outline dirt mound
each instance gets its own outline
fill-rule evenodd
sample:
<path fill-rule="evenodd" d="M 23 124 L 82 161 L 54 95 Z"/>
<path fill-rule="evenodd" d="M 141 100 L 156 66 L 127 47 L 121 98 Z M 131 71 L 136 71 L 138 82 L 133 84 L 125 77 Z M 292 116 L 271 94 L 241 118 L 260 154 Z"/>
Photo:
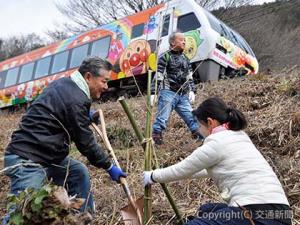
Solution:
<path fill-rule="evenodd" d="M 213 96 L 220 96 L 227 102 L 232 102 L 246 114 L 249 124 L 246 131 L 267 160 L 274 169 L 284 187 L 295 214 L 295 223 L 300 225 L 300 189 L 299 185 L 300 167 L 300 74 L 296 70 L 288 75 L 283 72 L 273 76 L 258 75 L 254 77 L 246 77 L 203 84 L 199 85 L 195 107 L 206 98 Z M 141 177 L 143 169 L 143 152 L 136 139 L 130 124 L 119 102 L 109 102 L 100 105 L 104 112 L 110 137 L 120 163 L 129 175 L 128 180 L 134 194 L 139 197 L 143 192 Z M 126 205 L 127 201 L 121 187 L 111 181 L 106 172 L 89 166 L 91 174 L 97 210 L 93 224 L 121 224 L 120 208 Z M 185 216 L 194 214 L 200 204 L 209 201 L 222 201 L 211 179 L 203 179 L 201 180 L 187 180 L 170 184 L 170 189 L 175 198 L 179 208 Z M 192 152 L 199 144 L 192 139 L 184 123 L 175 113 L 169 121 L 169 126 L 164 137 L 166 143 L 155 151 L 161 165 L 168 165 L 178 161 Z M 156 184 L 153 188 L 153 224 L 174 224 L 174 215 L 163 192 Z M 9 140 L 9 136 L 16 126 L 22 114 L 1 116 L 0 151 L 3 151 Z M 145 127 L 145 97 L 136 97 L 128 100 L 129 106 L 133 112 L 141 129 Z M 8 189 L 8 180 L 0 173 L 1 184 L 0 191 L 0 208 L 5 208 L 5 199 Z M 78 152 L 72 151 L 73 157 L 86 161 Z M 0 214 L 5 214 L 3 209 Z"/>

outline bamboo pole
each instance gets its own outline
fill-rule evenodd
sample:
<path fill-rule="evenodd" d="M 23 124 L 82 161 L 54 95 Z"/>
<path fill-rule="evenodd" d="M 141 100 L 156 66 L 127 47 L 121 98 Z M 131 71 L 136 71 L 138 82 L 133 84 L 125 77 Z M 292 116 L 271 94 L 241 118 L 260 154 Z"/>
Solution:
<path fill-rule="evenodd" d="M 152 144 L 150 139 L 151 135 L 151 108 L 150 104 L 151 88 L 151 76 L 152 72 L 150 69 L 148 72 L 147 97 L 147 107 L 146 124 L 146 128 L 145 135 L 146 139 L 145 156 L 144 170 L 149 172 L 152 168 L 151 164 L 152 158 Z M 144 224 L 150 224 L 151 220 L 152 212 L 152 196 L 151 185 L 147 185 L 146 187 L 145 185 L 144 196 Z"/>
<path fill-rule="evenodd" d="M 146 147 L 144 141 L 144 137 L 136 122 L 132 113 L 130 110 L 126 101 L 124 98 L 120 98 L 119 101 L 129 120 L 138 139 L 138 140 L 143 147 L 145 152 Z M 162 183 L 160 183 L 161 186 L 172 208 L 179 222 L 179 224 L 184 224 L 181 214 L 166 184 Z M 159 168 L 159 166 L 158 162 L 156 158 L 154 158 L 155 162 L 154 169 Z"/>

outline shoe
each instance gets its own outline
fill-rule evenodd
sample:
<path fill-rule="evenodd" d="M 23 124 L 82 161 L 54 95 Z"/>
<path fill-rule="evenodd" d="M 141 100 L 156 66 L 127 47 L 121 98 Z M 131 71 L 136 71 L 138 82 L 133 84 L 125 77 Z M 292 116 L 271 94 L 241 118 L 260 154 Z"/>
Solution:
<path fill-rule="evenodd" d="M 152 133 L 152 138 L 155 144 L 158 145 L 162 145 L 163 143 L 162 133 Z"/>
<path fill-rule="evenodd" d="M 199 131 L 195 131 L 193 132 L 192 133 L 192 138 L 197 140 L 198 141 L 203 141 L 204 139 L 204 138 Z"/>

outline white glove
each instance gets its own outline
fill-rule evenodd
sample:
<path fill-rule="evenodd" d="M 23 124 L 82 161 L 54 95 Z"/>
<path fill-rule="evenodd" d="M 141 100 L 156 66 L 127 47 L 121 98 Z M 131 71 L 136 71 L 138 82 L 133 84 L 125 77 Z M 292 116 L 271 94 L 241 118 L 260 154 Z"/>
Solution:
<path fill-rule="evenodd" d="M 153 106 L 154 106 L 154 105 L 156 101 L 156 95 L 151 95 L 150 98 L 150 105 Z"/>
<path fill-rule="evenodd" d="M 193 103 L 195 100 L 195 93 L 192 91 L 190 91 L 189 94 L 189 99 L 190 103 Z"/>
<path fill-rule="evenodd" d="M 144 171 L 143 176 L 144 179 L 143 180 L 144 187 L 148 185 L 150 185 L 154 183 L 154 182 L 151 177 L 151 176 L 153 172 L 152 170 L 150 171 Z"/>

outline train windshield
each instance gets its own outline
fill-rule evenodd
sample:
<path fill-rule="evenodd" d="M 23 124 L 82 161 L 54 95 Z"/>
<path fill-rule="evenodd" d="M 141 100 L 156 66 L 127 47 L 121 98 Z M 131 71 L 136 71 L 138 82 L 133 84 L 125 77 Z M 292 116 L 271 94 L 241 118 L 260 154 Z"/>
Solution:
<path fill-rule="evenodd" d="M 205 14 L 207 17 L 212 28 L 213 29 L 219 33 L 221 35 L 225 37 L 236 45 L 242 49 L 247 53 L 255 57 L 255 56 L 252 50 L 246 41 L 242 36 L 222 22 L 209 12 L 206 10 L 204 10 Z"/>

